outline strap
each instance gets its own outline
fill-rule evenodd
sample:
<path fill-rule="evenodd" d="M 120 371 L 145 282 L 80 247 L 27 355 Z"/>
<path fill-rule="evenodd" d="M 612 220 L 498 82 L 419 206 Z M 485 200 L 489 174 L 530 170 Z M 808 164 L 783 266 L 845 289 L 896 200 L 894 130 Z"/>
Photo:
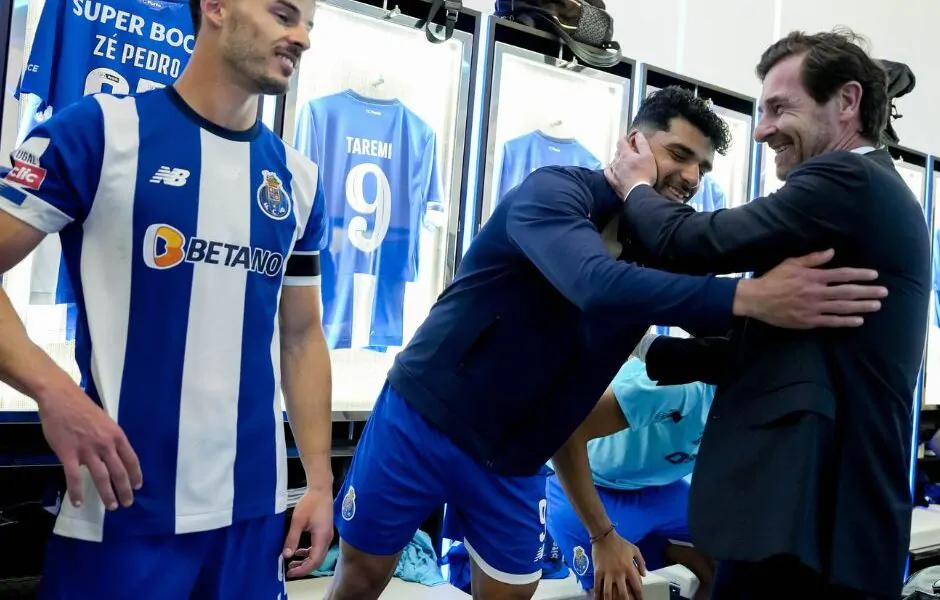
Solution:
<path fill-rule="evenodd" d="M 428 41 L 437 44 L 445 42 L 451 39 L 458 19 L 459 13 L 462 7 L 462 0 L 433 0 L 424 28 Z M 443 7 L 445 11 L 444 37 L 440 38 L 431 29 L 433 21 L 437 14 Z"/>
<path fill-rule="evenodd" d="M 566 32 L 564 28 L 559 26 L 557 22 L 540 11 L 532 11 L 528 14 L 536 15 L 551 25 L 551 29 L 563 40 L 579 60 L 591 66 L 602 68 L 609 68 L 615 66 L 623 59 L 619 43 L 615 41 L 607 42 L 599 49 L 595 47 L 575 40 Z M 606 52 L 612 50 L 615 52 Z"/>

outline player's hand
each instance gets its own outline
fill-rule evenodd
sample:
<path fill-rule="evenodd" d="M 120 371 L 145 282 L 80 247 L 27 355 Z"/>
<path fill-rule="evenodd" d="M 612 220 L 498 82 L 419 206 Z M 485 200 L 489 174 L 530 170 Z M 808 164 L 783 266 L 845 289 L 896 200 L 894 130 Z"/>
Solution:
<path fill-rule="evenodd" d="M 755 318 L 775 326 L 793 329 L 806 329 L 824 327 L 858 327 L 864 323 L 863 315 L 881 310 L 881 300 L 889 294 L 885 287 L 868 283 L 878 278 L 878 272 L 868 269 L 844 268 L 824 269 L 820 267 L 831 260 L 834 254 L 832 249 L 800 257 L 788 259 L 758 279 L 740 281 L 734 301 L 734 315 Z"/>
<path fill-rule="evenodd" d="M 135 491 L 142 487 L 142 475 L 139 461 L 124 432 L 110 416 L 76 387 L 74 392 L 63 393 L 39 402 L 39 413 L 44 436 L 63 466 L 69 498 L 73 505 L 80 506 L 91 499 L 85 497 L 81 467 L 87 468 L 100 498 L 108 510 L 115 510 L 120 506 L 128 507 L 132 505 Z"/>
<path fill-rule="evenodd" d="M 618 535 L 616 530 L 592 544 L 592 559 L 594 563 L 594 600 L 643 600 L 643 594 L 641 577 L 646 575 L 645 562 L 638 548 Z"/>
<path fill-rule="evenodd" d="M 323 563 L 333 537 L 333 502 L 331 485 L 309 487 L 292 512 L 290 528 L 285 541 L 283 553 L 285 560 L 296 559 L 288 563 L 288 577 L 299 577 L 308 575 Z M 310 548 L 298 548 L 302 532 L 310 533 L 311 543 Z"/>
<path fill-rule="evenodd" d="M 635 184 L 644 182 L 654 186 L 658 177 L 658 171 L 654 156 L 644 135 L 636 129 L 629 134 L 618 140 L 615 157 L 605 169 L 605 175 L 609 183 L 617 193 L 620 198 L 625 200 L 628 194 Z"/>

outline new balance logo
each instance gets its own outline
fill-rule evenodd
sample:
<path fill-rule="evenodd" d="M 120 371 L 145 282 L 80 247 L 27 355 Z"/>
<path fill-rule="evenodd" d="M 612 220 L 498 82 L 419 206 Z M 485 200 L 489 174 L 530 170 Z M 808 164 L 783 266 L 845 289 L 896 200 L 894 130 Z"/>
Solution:
<path fill-rule="evenodd" d="M 163 184 L 175 187 L 182 187 L 186 182 L 191 173 L 187 170 L 178 168 L 172 168 L 165 166 L 161 166 L 150 180 L 150 183 Z"/>

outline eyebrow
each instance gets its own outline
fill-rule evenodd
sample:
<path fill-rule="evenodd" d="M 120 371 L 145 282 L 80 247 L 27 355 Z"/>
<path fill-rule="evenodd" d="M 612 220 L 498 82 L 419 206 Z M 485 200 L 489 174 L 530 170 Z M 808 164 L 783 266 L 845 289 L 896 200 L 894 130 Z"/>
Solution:
<path fill-rule="evenodd" d="M 287 9 L 292 12 L 295 17 L 299 17 L 302 14 L 299 8 L 294 4 L 288 0 L 276 0 L 276 4 L 277 4 Z M 308 31 L 312 29 L 313 25 L 313 20 L 311 17 L 305 24 Z"/>

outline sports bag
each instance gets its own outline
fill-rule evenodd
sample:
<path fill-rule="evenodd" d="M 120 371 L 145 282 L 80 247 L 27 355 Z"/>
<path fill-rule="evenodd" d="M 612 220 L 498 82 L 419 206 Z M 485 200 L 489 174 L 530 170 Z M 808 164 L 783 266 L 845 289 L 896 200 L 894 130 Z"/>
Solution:
<path fill-rule="evenodd" d="M 879 60 L 887 75 L 887 92 L 889 107 L 888 119 L 885 130 L 884 137 L 886 142 L 894 145 L 898 144 L 899 139 L 893 125 L 893 121 L 903 117 L 898 111 L 895 100 L 911 92 L 916 87 L 916 79 L 913 72 L 907 64 L 886 60 Z"/>
<path fill-rule="evenodd" d="M 612 40 L 614 29 L 612 16 L 607 12 L 603 0 L 496 0 L 494 15 L 557 35 L 580 61 L 594 67 L 607 68 L 614 66 L 622 59 L 619 43 Z"/>

